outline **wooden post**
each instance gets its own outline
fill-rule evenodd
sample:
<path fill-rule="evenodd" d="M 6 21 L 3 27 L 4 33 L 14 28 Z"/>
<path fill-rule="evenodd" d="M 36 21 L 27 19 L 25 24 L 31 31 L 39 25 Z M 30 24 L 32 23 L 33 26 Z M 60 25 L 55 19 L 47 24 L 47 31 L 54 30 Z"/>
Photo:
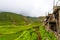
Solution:
<path fill-rule="evenodd" d="M 58 11 L 59 15 L 59 24 L 58 31 L 60 34 L 60 10 Z"/>
<path fill-rule="evenodd" d="M 50 28 L 49 22 L 48 23 L 48 32 Z"/>
<path fill-rule="evenodd" d="M 59 15 L 59 22 L 58 33 L 60 33 L 60 10 L 58 11 Z M 58 40 L 60 40 L 60 35 L 58 35 Z"/>

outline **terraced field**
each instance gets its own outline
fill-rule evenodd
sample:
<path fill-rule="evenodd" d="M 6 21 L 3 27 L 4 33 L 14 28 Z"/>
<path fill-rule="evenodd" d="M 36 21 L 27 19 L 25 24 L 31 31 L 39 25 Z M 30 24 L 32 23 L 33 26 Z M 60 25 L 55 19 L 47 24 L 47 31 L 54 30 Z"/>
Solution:
<path fill-rule="evenodd" d="M 0 29 L 0 40 L 38 40 L 38 36 L 36 32 L 35 33 L 36 28 L 31 26 L 33 26 L 33 25 L 25 26 L 19 26 L 21 27 L 17 26 L 9 25 L 3 25 L 5 26 L 1 26 Z M 45 26 L 39 25 L 39 27 L 37 27 L 38 29 L 39 34 L 40 32 L 41 40 L 48 40 L 46 39 L 51 40 L 57 40 L 57 39 L 53 33 L 51 32 L 47 32 L 44 27 Z M 34 25 L 34 26 L 38 26 L 36 25 Z M 29 26 L 30 26 L 30 27 L 29 28 Z"/>
<path fill-rule="evenodd" d="M 34 17 L 32 18 L 33 17 L 28 17 L 21 15 L 9 12 L 1 12 L 0 15 L 0 40 L 57 40 L 57 38 L 55 36 L 53 32 L 49 32 L 45 30 L 44 25 L 42 25 L 42 21 L 41 23 L 39 19 L 41 18 L 38 19 Z"/>

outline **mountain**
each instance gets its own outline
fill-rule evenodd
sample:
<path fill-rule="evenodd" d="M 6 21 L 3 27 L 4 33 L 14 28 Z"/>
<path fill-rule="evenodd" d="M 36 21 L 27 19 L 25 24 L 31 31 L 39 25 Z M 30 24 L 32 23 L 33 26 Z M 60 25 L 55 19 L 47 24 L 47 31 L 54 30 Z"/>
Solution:
<path fill-rule="evenodd" d="M 41 17 L 35 17 L 25 16 L 23 15 L 10 12 L 0 12 L 0 25 L 25 25 L 30 24 L 34 22 L 40 22 Z"/>
<path fill-rule="evenodd" d="M 23 16 L 23 15 L 10 12 L 0 12 L 0 25 L 9 25 L 7 24 L 11 25 L 12 24 L 17 25 L 21 25 L 30 24 L 28 23 L 32 22 L 31 17 L 29 19 L 27 16 Z"/>

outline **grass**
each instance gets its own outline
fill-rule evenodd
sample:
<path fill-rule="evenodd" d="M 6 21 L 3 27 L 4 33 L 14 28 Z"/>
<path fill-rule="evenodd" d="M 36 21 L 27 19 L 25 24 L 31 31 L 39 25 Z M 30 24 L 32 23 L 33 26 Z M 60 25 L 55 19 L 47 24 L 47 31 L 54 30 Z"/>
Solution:
<path fill-rule="evenodd" d="M 34 32 L 35 28 L 32 27 L 36 26 L 39 26 L 39 31 L 42 38 L 42 40 L 46 40 L 48 37 L 48 40 L 57 40 L 57 39 L 53 33 L 54 32 L 49 32 L 45 30 L 44 26 L 38 23 L 34 23 L 30 24 L 21 26 L 19 25 L 20 26 L 12 25 L 6 25 L 0 26 L 0 40 L 37 40 L 37 35 L 35 31 Z"/>
<path fill-rule="evenodd" d="M 0 26 L 0 34 L 9 34 L 16 33 L 18 31 L 26 30 L 34 27 L 38 25 L 39 25 L 41 24 L 31 23 L 33 24 L 23 25 L 18 25 L 20 26 L 12 25 L 4 25 Z"/>
<path fill-rule="evenodd" d="M 41 28 L 39 29 L 41 37 L 42 37 L 42 40 L 48 40 L 46 39 L 51 40 L 57 40 L 57 38 L 54 34 L 53 32 L 49 32 L 45 30 L 45 29 L 43 25 L 39 27 Z"/>

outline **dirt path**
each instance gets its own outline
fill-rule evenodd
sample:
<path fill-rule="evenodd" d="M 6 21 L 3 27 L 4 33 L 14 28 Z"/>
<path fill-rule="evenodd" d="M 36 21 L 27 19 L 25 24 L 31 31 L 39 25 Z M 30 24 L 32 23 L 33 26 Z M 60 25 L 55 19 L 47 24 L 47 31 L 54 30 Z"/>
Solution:
<path fill-rule="evenodd" d="M 42 40 L 40 33 L 38 28 L 35 28 L 35 32 L 37 33 L 37 40 Z"/>
<path fill-rule="evenodd" d="M 38 37 L 37 40 L 42 40 L 40 33 L 37 31 L 36 32 Z"/>

